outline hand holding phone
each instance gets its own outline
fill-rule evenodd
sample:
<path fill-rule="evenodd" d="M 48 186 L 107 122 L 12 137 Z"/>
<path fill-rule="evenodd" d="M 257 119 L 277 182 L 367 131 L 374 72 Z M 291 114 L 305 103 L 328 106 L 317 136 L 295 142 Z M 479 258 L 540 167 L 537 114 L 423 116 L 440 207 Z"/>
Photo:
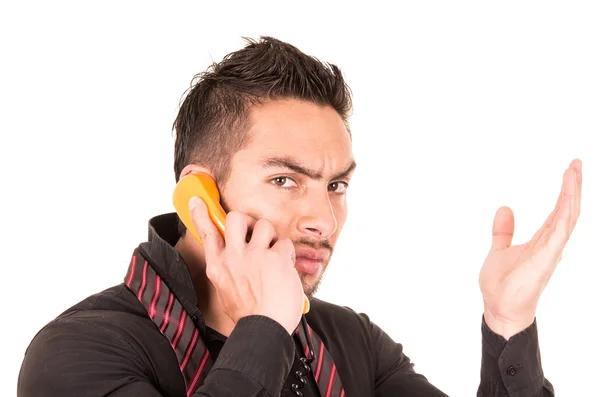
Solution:
<path fill-rule="evenodd" d="M 191 174 L 182 178 L 178 183 L 173 196 L 174 205 L 182 221 L 197 240 L 203 244 L 205 249 L 207 278 L 212 282 L 225 309 L 234 322 L 245 316 L 252 315 L 265 315 L 280 323 L 290 334 L 294 332 L 300 321 L 301 315 L 309 310 L 308 299 L 304 295 L 301 282 L 295 269 L 295 248 L 290 239 L 279 239 L 271 246 L 276 237 L 275 230 L 269 221 L 262 219 L 257 221 L 248 215 L 238 212 L 232 212 L 227 215 L 220 205 L 220 197 L 214 180 L 207 174 Z M 245 241 L 249 230 L 253 230 L 250 242 Z"/>

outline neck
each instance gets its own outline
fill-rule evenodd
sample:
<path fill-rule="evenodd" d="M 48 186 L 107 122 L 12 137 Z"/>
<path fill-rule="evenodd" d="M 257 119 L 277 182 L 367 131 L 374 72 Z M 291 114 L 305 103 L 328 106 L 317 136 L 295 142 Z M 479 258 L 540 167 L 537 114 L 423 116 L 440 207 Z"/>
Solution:
<path fill-rule="evenodd" d="M 214 287 L 206 275 L 206 264 L 203 246 L 195 240 L 189 232 L 176 243 L 175 248 L 182 257 L 189 270 L 196 293 L 198 309 L 203 313 L 206 326 L 207 326 L 227 337 L 231 334 L 235 325 L 229 316 L 225 313 L 224 309 L 219 300 Z"/>

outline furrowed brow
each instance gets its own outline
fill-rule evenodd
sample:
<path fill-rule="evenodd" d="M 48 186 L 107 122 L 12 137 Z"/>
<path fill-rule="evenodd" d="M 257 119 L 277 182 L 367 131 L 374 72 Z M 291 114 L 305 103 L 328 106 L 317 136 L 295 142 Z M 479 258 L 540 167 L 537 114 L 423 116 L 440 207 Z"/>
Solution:
<path fill-rule="evenodd" d="M 314 170 L 301 164 L 297 161 L 289 157 L 268 157 L 262 163 L 263 168 L 285 168 L 297 173 L 307 176 L 312 179 L 324 179 L 323 174 L 319 171 Z M 349 175 L 356 167 L 356 162 L 352 161 L 345 171 L 335 176 L 333 179 L 343 178 Z"/>

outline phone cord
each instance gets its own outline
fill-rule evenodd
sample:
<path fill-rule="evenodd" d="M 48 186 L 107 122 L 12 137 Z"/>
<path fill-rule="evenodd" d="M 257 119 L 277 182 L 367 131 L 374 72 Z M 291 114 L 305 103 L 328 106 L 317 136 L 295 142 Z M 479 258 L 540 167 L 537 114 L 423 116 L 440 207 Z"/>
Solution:
<path fill-rule="evenodd" d="M 314 359 L 314 351 L 311 339 L 308 331 L 308 327 L 307 320 L 303 314 L 301 318 L 302 322 L 302 325 L 305 337 L 308 343 L 309 351 L 308 357 L 301 357 L 300 362 L 303 368 L 303 371 L 296 371 L 295 374 L 296 378 L 302 383 L 293 383 L 291 387 L 292 391 L 298 396 L 303 396 L 301 389 L 308 386 L 308 382 L 307 377 L 311 373 L 311 369 L 310 365 Z"/>

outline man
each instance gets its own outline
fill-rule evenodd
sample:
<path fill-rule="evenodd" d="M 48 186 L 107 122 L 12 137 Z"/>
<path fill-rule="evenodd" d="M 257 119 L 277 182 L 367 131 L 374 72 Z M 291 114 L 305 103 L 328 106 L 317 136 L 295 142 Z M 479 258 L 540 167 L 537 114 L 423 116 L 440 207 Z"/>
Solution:
<path fill-rule="evenodd" d="M 174 213 L 156 216 L 149 221 L 149 239 L 135 249 L 122 283 L 90 297 L 67 310 L 38 333 L 27 350 L 18 382 L 18 396 L 144 396 L 148 397 L 203 396 L 445 396 L 423 376 L 415 372 L 401 345 L 395 342 L 366 315 L 316 299 L 314 295 L 346 219 L 346 193 L 355 165 L 348 122 L 352 99 L 338 67 L 322 63 L 286 43 L 267 36 L 230 55 L 199 76 L 183 102 L 176 120 L 175 167 L 176 179 L 195 173 L 209 173 L 217 182 L 227 216 L 224 238 L 211 222 L 201 199 L 190 200 L 191 217 L 204 245 L 199 244 Z M 482 321 L 483 350 L 479 396 L 554 396 L 550 382 L 544 378 L 539 353 L 535 316 L 536 304 L 557 263 L 579 216 L 581 184 L 581 162 L 575 159 L 564 174 L 562 192 L 552 214 L 528 244 L 511 246 L 514 224 L 512 211 L 501 207 L 494 219 L 492 245 L 479 277 L 485 306 Z M 303 291 L 311 300 L 310 312 L 302 316 Z"/>

